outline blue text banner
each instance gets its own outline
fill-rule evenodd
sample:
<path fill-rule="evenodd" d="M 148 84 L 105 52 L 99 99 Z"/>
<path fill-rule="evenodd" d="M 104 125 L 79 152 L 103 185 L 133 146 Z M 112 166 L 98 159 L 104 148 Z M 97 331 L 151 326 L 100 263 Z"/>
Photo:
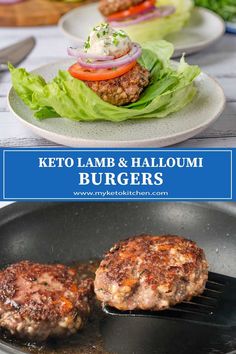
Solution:
<path fill-rule="evenodd" d="M 104 149 L 69 149 L 61 148 L 53 149 L 27 148 L 12 149 L 0 149 L 0 161 L 2 180 L 0 194 L 1 200 L 55 200 L 106 201 L 169 200 L 236 200 L 232 186 L 236 149 Z"/>

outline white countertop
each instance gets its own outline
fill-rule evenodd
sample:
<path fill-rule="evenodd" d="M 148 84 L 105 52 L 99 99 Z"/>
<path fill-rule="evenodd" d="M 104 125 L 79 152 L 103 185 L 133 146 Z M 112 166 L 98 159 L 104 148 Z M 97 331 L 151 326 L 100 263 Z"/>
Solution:
<path fill-rule="evenodd" d="M 216 43 L 207 49 L 194 55 L 187 57 L 187 61 L 192 64 L 197 64 L 206 72 L 215 77 L 223 87 L 227 98 L 226 109 L 219 119 L 206 130 L 197 136 L 176 146 L 181 147 L 236 147 L 236 35 L 227 34 Z M 37 40 L 37 44 L 35 48 L 25 61 L 20 64 L 30 70 L 47 63 L 57 61 L 66 57 L 66 47 L 71 43 L 63 36 L 58 27 L 15 28 L 0 28 L 0 49 L 28 36 L 34 35 Z M 0 146 L 4 147 L 45 146 L 55 146 L 55 144 L 37 136 L 28 129 L 23 126 L 8 110 L 6 96 L 10 86 L 10 78 L 9 73 L 0 73 Z"/>

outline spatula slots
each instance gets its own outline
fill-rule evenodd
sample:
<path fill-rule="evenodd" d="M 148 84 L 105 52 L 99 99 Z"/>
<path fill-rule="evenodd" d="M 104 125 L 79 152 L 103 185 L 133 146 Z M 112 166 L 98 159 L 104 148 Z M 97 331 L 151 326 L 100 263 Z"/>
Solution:
<path fill-rule="evenodd" d="M 231 277 L 211 272 L 209 272 L 209 277 L 203 294 L 193 298 L 189 301 L 185 301 L 170 308 L 171 309 L 160 311 L 146 311 L 142 310 L 126 311 L 121 311 L 109 306 L 104 306 L 103 309 L 106 314 L 117 316 L 149 317 L 153 317 L 162 319 L 179 320 L 215 326 L 231 327 L 236 325 L 236 278 Z"/>

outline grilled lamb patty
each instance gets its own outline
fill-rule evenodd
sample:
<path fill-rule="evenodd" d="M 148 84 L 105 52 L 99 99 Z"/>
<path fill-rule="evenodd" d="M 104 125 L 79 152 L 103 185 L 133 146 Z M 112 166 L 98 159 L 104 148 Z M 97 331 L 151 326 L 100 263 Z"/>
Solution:
<path fill-rule="evenodd" d="M 41 341 L 45 340 L 49 337 L 58 337 L 70 335 L 76 332 L 83 326 L 86 319 L 90 312 L 90 306 L 89 301 L 90 297 L 93 292 L 93 283 L 92 279 L 80 280 L 76 277 L 76 271 L 72 268 L 60 264 L 50 265 L 34 263 L 27 261 L 22 261 L 8 267 L 0 272 L 0 327 L 6 329 L 13 335 L 27 339 Z"/>
<path fill-rule="evenodd" d="M 100 0 L 99 7 L 100 12 L 106 17 L 114 13 L 128 9 L 132 6 L 136 5 L 143 2 L 145 0 Z"/>
<path fill-rule="evenodd" d="M 146 86 L 148 86 L 150 78 L 150 74 L 148 70 L 141 66 L 137 63 L 130 71 L 126 73 L 119 77 L 112 79 L 100 81 L 85 81 L 88 87 L 89 87 L 101 98 L 105 101 L 117 106 L 119 106 L 135 102 L 139 99 L 141 93 Z"/>
<path fill-rule="evenodd" d="M 141 235 L 127 240 L 118 242 L 105 256 L 96 272 L 96 276 L 94 285 L 97 298 L 104 303 L 120 310 L 132 310 L 136 309 L 151 310 L 163 310 L 172 306 L 185 300 L 189 300 L 194 296 L 201 294 L 204 290 L 208 275 L 208 265 L 203 250 L 198 247 L 195 242 L 176 236 L 169 235 L 159 236 Z"/>

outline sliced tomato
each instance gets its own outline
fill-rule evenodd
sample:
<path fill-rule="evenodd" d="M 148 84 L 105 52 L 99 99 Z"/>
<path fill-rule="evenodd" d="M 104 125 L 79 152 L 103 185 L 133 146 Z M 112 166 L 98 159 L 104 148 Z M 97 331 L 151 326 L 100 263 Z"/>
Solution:
<path fill-rule="evenodd" d="M 71 66 L 68 70 L 71 75 L 75 78 L 85 81 L 96 81 L 107 80 L 118 77 L 124 74 L 129 71 L 135 66 L 136 62 L 136 61 L 133 62 L 120 67 L 109 69 L 99 69 L 97 70 L 85 68 L 82 67 L 77 63 Z"/>
<path fill-rule="evenodd" d="M 121 20 L 132 16 L 137 15 L 150 8 L 155 5 L 156 1 L 157 0 L 146 0 L 140 4 L 133 6 L 132 5 L 129 9 L 118 12 L 115 13 L 107 17 L 108 20 L 111 21 Z"/>

